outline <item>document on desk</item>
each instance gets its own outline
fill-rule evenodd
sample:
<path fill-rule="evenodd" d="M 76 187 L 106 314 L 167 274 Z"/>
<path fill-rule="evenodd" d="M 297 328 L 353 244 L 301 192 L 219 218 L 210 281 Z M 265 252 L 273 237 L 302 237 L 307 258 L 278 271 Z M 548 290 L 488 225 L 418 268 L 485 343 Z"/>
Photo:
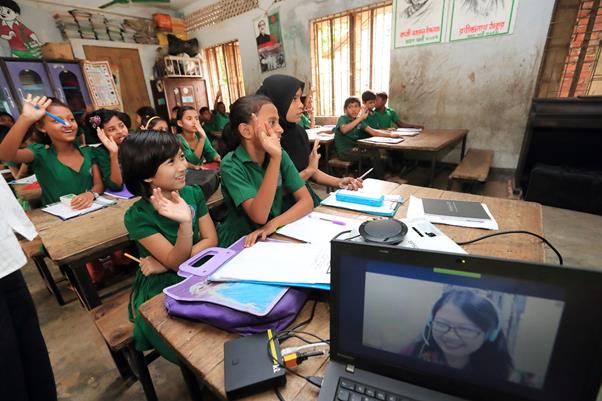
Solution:
<path fill-rule="evenodd" d="M 37 178 L 34 173 L 33 175 L 26 177 L 22 178 L 18 180 L 11 181 L 9 184 L 19 185 L 20 184 L 31 184 L 37 182 Z"/>
<path fill-rule="evenodd" d="M 331 193 L 328 197 L 321 202 L 321 205 L 335 207 L 371 214 L 381 216 L 390 217 L 394 216 L 399 206 L 404 200 L 401 195 L 385 195 L 384 203 L 380 206 L 373 206 L 356 203 L 337 201 L 335 193 Z"/>
<path fill-rule="evenodd" d="M 266 241 L 257 243 L 251 247 L 245 249 L 240 252 L 209 277 L 210 281 L 226 282 L 231 281 L 236 281 L 293 286 L 305 286 L 329 289 L 330 281 L 330 244 L 320 244 L 273 242 Z"/>
<path fill-rule="evenodd" d="M 315 244 L 324 243 L 329 243 L 332 238 L 345 231 L 356 230 L 365 219 L 356 219 L 317 212 L 311 212 L 311 213 L 296 221 L 278 229 L 277 233 L 285 236 L 306 242 Z"/>
<path fill-rule="evenodd" d="M 56 202 L 58 203 L 51 204 L 41 209 L 43 211 L 50 214 L 57 216 L 63 220 L 67 220 L 81 215 L 86 214 L 105 207 L 105 205 L 98 203 L 94 203 L 88 208 L 79 210 L 75 210 L 68 206 L 60 202 Z"/>
<path fill-rule="evenodd" d="M 418 198 L 411 195 L 407 213 L 407 217 L 425 217 L 429 222 L 466 227 L 480 228 L 492 230 L 498 230 L 499 226 L 488 208 L 486 204 L 478 202 L 462 201 L 457 200 Z"/>
<path fill-rule="evenodd" d="M 357 141 L 360 142 L 364 143 L 383 144 L 395 144 L 403 142 L 405 140 L 402 138 L 380 137 L 370 137 L 372 138 L 367 138 L 359 140 Z"/>
<path fill-rule="evenodd" d="M 397 128 L 394 132 L 404 136 L 415 136 L 419 134 L 422 130 L 423 129 L 417 128 Z"/>

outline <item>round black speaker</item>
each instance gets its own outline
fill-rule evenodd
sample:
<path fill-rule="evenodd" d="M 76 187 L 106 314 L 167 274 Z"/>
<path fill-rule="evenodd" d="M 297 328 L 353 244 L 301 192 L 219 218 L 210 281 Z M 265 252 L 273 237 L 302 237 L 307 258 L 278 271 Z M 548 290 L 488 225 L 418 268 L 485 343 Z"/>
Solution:
<path fill-rule="evenodd" d="M 394 219 L 382 219 L 380 220 L 373 220 L 362 223 L 359 228 L 359 233 L 364 240 L 368 242 L 389 244 L 393 245 L 402 242 L 409 228 L 404 223 Z"/>

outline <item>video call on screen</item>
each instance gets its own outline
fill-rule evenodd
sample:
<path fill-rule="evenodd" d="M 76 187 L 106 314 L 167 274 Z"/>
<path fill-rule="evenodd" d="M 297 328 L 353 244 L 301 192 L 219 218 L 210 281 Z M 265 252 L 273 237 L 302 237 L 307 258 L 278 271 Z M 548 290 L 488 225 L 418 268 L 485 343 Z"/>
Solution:
<path fill-rule="evenodd" d="M 565 302 L 557 299 L 520 294 L 488 290 L 486 278 L 480 281 L 483 286 L 469 286 L 451 282 L 425 280 L 414 277 L 403 277 L 375 272 L 367 272 L 365 277 L 362 346 L 385 352 L 394 360 L 405 361 L 419 361 L 427 370 L 429 366 L 447 369 L 456 376 L 460 374 L 472 382 L 480 377 L 497 382 L 511 382 L 540 390 L 544 385 Z"/>

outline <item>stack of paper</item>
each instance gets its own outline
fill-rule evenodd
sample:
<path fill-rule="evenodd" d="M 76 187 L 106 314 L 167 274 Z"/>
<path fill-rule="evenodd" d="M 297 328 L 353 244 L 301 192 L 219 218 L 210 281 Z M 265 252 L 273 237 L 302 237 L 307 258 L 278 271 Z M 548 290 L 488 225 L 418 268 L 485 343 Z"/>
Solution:
<path fill-rule="evenodd" d="M 419 134 L 422 130 L 423 129 L 417 128 L 398 128 L 394 131 L 397 133 L 404 136 L 415 136 Z"/>
<path fill-rule="evenodd" d="M 313 212 L 308 215 L 277 230 L 277 233 L 285 236 L 313 244 L 324 243 L 328 243 L 336 236 L 345 231 L 356 230 L 364 220 L 354 219 L 317 212 Z"/>
<path fill-rule="evenodd" d="M 484 203 L 476 202 L 455 200 L 418 198 L 411 195 L 407 213 L 407 217 L 423 217 L 431 222 L 466 227 L 470 227 L 497 230 L 499 229 L 498 225 L 488 208 Z"/>
<path fill-rule="evenodd" d="M 277 242 L 259 242 L 251 247 L 243 250 L 230 260 L 209 278 L 210 281 L 238 281 L 269 284 L 329 289 L 330 283 L 330 245 L 323 245 Z"/>
<path fill-rule="evenodd" d="M 90 20 L 95 33 L 98 40 L 103 40 L 107 41 L 110 40 L 107 30 L 106 25 L 106 21 L 104 15 L 100 14 L 92 14 Z"/>
<path fill-rule="evenodd" d="M 359 140 L 358 142 L 368 143 L 383 144 L 395 144 L 400 143 L 405 140 L 402 138 L 380 137 L 370 137 L 372 138 L 367 138 Z"/>

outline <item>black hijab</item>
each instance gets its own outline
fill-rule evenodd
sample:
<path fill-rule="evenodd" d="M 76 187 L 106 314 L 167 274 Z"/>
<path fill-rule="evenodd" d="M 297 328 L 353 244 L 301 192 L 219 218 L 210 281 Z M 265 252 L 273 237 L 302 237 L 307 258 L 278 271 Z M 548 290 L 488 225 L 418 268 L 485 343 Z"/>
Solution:
<path fill-rule="evenodd" d="M 287 122 L 286 116 L 295 95 L 298 89 L 304 90 L 304 82 L 287 75 L 276 74 L 268 77 L 264 80 L 262 85 L 257 92 L 257 94 L 264 95 L 271 99 L 278 111 L 280 124 L 284 131 L 282 135 L 281 142 L 282 147 L 289 155 L 298 171 L 304 170 L 309 165 L 309 155 L 311 148 L 306 131 L 302 127 L 295 123 Z"/>

